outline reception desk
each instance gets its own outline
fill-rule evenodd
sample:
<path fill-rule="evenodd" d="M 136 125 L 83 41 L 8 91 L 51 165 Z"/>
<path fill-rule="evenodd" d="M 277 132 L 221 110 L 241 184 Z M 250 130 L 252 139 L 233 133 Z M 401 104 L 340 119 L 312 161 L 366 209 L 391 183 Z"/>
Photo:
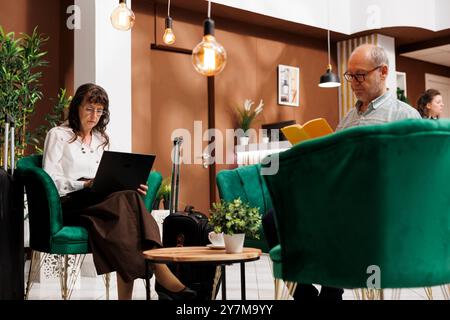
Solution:
<path fill-rule="evenodd" d="M 260 163 L 266 157 L 271 154 L 281 152 L 287 150 L 292 147 L 291 143 L 287 141 L 282 141 L 278 142 L 273 142 L 258 144 L 240 145 L 236 145 L 235 149 L 238 167 Z"/>

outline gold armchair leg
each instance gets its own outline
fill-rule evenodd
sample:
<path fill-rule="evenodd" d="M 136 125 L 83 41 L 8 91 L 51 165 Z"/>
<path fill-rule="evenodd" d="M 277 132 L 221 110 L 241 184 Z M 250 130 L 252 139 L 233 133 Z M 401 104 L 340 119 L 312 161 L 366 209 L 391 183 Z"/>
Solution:
<path fill-rule="evenodd" d="M 221 276 L 221 268 L 220 266 L 216 266 L 215 277 L 214 277 L 212 293 L 211 300 L 215 300 L 216 296 L 217 289 L 219 280 L 220 280 Z"/>
<path fill-rule="evenodd" d="M 274 279 L 275 293 L 275 300 L 286 300 L 290 297 L 288 296 L 293 296 L 294 293 L 297 287 L 297 283 L 288 281 L 284 282 L 280 279 Z"/>
<path fill-rule="evenodd" d="M 81 266 L 85 258 L 85 254 L 80 255 L 75 255 L 75 259 L 73 265 L 72 270 L 69 274 L 69 255 L 58 255 L 59 267 L 59 271 L 61 290 L 61 295 L 63 300 L 69 300 L 73 291 L 75 285 L 79 275 L 81 271 Z"/>
<path fill-rule="evenodd" d="M 106 300 L 110 300 L 110 273 L 107 273 L 103 275 L 104 285 L 105 283 L 106 296 Z M 144 281 L 144 287 L 145 285 L 145 279 Z"/>
<path fill-rule="evenodd" d="M 446 300 L 450 300 L 450 285 L 441 285 L 440 287 L 443 294 L 444 299 Z"/>
<path fill-rule="evenodd" d="M 68 259 L 67 255 L 59 255 L 57 256 L 58 264 L 58 269 L 60 284 L 61 291 L 61 295 L 63 300 L 67 300 L 67 271 Z"/>
<path fill-rule="evenodd" d="M 402 289 L 393 289 L 392 292 L 392 300 L 400 300 L 401 290 Z"/>
<path fill-rule="evenodd" d="M 281 300 L 282 288 L 282 280 L 280 279 L 274 279 L 275 293 L 275 300 Z"/>
<path fill-rule="evenodd" d="M 424 288 L 428 301 L 429 300 L 433 300 L 433 291 L 431 287 L 428 287 Z"/>
<path fill-rule="evenodd" d="M 289 299 L 289 296 L 293 296 L 294 293 L 296 289 L 297 285 L 297 283 L 288 281 L 284 283 L 287 289 L 287 291 L 283 290 L 284 293 L 285 291 L 285 295 L 283 295 L 283 300 L 285 300 Z"/>
<path fill-rule="evenodd" d="M 26 286 L 24 299 L 28 301 L 30 291 L 37 276 L 38 275 L 45 260 L 48 255 L 47 253 L 41 253 L 37 251 L 33 250 L 32 249 L 32 253 L 31 257 L 29 270 L 27 280 L 27 284 Z"/>
<path fill-rule="evenodd" d="M 381 289 L 368 289 L 364 288 L 362 289 L 361 290 L 362 296 L 362 300 L 376 300 L 380 299 L 380 300 L 384 299 L 384 291 Z"/>

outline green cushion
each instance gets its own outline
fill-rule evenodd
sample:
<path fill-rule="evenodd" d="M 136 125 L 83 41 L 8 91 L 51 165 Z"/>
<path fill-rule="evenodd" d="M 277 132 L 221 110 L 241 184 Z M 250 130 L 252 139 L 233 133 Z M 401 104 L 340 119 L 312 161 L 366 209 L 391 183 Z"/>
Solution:
<path fill-rule="evenodd" d="M 220 199 L 231 201 L 240 197 L 242 201 L 247 202 L 253 207 L 259 207 L 261 215 L 264 215 L 268 209 L 272 208 L 272 205 L 269 193 L 264 181 L 260 174 L 260 165 L 250 165 L 231 170 L 223 170 L 217 174 L 216 178 Z M 245 246 L 259 248 L 264 252 L 268 252 L 268 246 L 264 235 L 263 228 L 261 227 L 259 240 L 246 237 Z"/>
<path fill-rule="evenodd" d="M 74 226 L 65 226 L 56 234 L 52 238 L 52 247 L 53 253 L 62 254 L 76 254 L 85 253 L 89 252 L 88 239 L 88 233 L 86 229 L 82 227 Z"/>
<path fill-rule="evenodd" d="M 389 288 L 433 286 L 450 282 L 450 187 L 450 121 L 405 120 L 378 126 L 355 127 L 321 138 L 302 143 L 279 155 L 279 170 L 277 174 L 264 177 L 271 194 L 280 239 L 283 270 L 283 279 L 305 283 L 315 283 L 336 287 L 366 287 L 372 265 L 381 269 L 381 287 Z"/>
<path fill-rule="evenodd" d="M 282 262 L 281 251 L 281 247 L 279 244 L 270 250 L 269 254 L 272 261 L 272 265 L 274 278 L 278 279 L 282 279 L 283 278 L 282 271 Z"/>

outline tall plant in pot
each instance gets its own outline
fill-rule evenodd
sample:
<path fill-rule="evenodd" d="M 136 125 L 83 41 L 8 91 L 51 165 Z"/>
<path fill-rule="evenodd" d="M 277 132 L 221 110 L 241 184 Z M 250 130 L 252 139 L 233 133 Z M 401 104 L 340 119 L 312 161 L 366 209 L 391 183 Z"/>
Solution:
<path fill-rule="evenodd" d="M 259 212 L 259 208 L 252 207 L 247 203 L 239 198 L 229 202 L 222 200 L 217 203 L 213 203 L 213 207 L 210 211 L 210 224 L 213 225 L 215 233 L 224 233 L 224 239 L 226 251 L 228 253 L 237 253 L 242 252 L 245 235 L 259 240 L 259 231 L 261 224 L 261 217 Z"/>
<path fill-rule="evenodd" d="M 242 130 L 240 138 L 240 144 L 243 145 L 248 144 L 249 140 L 248 130 L 250 129 L 253 122 L 257 117 L 263 110 L 264 104 L 261 98 L 259 105 L 255 108 L 253 108 L 254 103 L 255 102 L 249 99 L 245 99 L 243 107 L 238 107 L 236 110 L 237 124 L 237 128 Z"/>
<path fill-rule="evenodd" d="M 31 116 L 34 112 L 36 103 L 43 98 L 40 80 L 42 76 L 41 68 L 49 64 L 42 58 L 48 53 L 42 50 L 42 46 L 49 39 L 38 33 L 37 28 L 35 28 L 31 35 L 23 33 L 17 39 L 14 32 L 6 33 L 0 25 L 0 113 L 2 116 L 0 119 L 0 124 L 3 128 L 4 123 L 4 119 L 3 115 L 7 114 L 14 119 L 16 131 L 15 133 L 16 153 L 16 158 L 20 158 L 24 153 L 28 143 L 27 134 L 27 127 Z M 3 145 L 3 135 L 0 138 L 0 145 Z"/>

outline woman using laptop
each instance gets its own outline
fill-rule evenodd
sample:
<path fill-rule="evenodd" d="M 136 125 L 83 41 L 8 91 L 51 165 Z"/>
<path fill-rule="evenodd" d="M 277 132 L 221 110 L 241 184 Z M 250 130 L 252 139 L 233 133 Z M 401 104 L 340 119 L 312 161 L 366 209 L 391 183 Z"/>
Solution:
<path fill-rule="evenodd" d="M 104 89 L 94 84 L 84 84 L 78 88 L 70 104 L 68 118 L 61 126 L 53 128 L 48 132 L 44 147 L 43 168 L 53 179 L 60 195 L 65 225 L 82 225 L 88 230 L 90 242 L 97 273 L 102 274 L 117 271 L 118 299 L 132 299 L 134 278 L 145 278 L 145 261 L 141 251 L 162 246 L 158 227 L 156 222 L 143 203 L 142 196 L 145 196 L 148 189 L 146 185 L 142 185 L 135 191 L 122 191 L 113 193 L 105 197 L 89 191 L 104 150 L 109 147 L 109 139 L 105 131 L 109 120 L 109 99 Z M 194 299 L 197 293 L 183 285 L 172 273 L 166 265 L 154 264 L 153 269 L 156 279 L 162 288 L 158 295 L 173 299 Z"/>

